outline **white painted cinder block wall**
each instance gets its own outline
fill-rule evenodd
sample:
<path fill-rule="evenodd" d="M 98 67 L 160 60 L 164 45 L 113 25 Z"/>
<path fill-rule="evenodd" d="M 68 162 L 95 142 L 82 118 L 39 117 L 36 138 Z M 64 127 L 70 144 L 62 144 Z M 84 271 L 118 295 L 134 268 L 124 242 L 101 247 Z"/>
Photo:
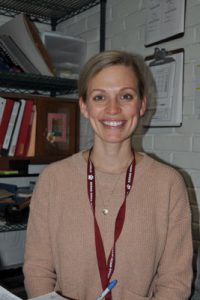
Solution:
<path fill-rule="evenodd" d="M 184 177 L 187 185 L 193 212 L 193 224 L 196 229 L 194 235 L 196 240 L 199 236 L 200 193 L 200 117 L 199 113 L 195 111 L 195 65 L 200 63 L 200 0 L 188 0 L 186 6 L 185 33 L 183 37 L 167 42 L 159 44 L 158 46 L 170 50 L 180 48 L 184 48 L 185 52 L 184 73 L 183 110 L 183 122 L 181 127 L 177 128 L 150 128 L 143 136 L 143 131 L 141 127 L 137 132 L 134 145 L 136 149 L 145 151 L 150 153 L 154 153 L 159 159 L 174 166 L 180 170 Z M 106 23 L 106 49 L 122 49 L 138 53 L 144 56 L 153 54 L 154 47 L 144 48 L 144 41 L 145 7 L 146 0 L 107 0 Z M 87 58 L 99 51 L 99 25 L 100 7 L 97 6 L 59 25 L 58 30 L 64 32 L 68 35 L 80 37 L 87 41 Z M 92 145 L 92 132 L 87 122 L 81 118 L 80 150 Z"/>

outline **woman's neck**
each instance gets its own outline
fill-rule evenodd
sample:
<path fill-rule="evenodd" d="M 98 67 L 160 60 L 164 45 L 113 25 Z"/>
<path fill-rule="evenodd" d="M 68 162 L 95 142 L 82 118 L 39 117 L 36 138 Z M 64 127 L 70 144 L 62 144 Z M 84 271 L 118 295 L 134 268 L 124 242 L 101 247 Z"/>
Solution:
<path fill-rule="evenodd" d="M 125 147 L 119 147 L 116 145 L 111 145 L 108 147 L 98 147 L 94 145 L 93 149 L 92 147 L 90 158 L 94 165 L 95 169 L 96 169 L 102 172 L 117 174 L 124 172 L 127 168 L 131 162 L 133 158 L 133 151 L 130 145 L 128 145 Z M 87 160 L 89 156 L 89 151 L 86 151 L 84 154 L 85 159 Z"/>

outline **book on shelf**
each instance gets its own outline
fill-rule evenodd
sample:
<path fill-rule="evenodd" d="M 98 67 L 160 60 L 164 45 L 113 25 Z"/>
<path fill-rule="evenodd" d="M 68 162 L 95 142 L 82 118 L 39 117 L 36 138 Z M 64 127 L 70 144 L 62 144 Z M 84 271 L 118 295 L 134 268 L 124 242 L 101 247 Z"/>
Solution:
<path fill-rule="evenodd" d="M 14 103 L 10 118 L 6 132 L 4 139 L 3 145 L 1 150 L 1 154 L 6 156 L 9 150 L 9 146 L 11 142 L 17 120 L 18 115 L 21 103 L 18 101 L 14 101 Z"/>
<path fill-rule="evenodd" d="M 21 124 L 18 138 L 16 147 L 15 156 L 24 156 L 26 155 L 25 151 L 26 149 L 26 145 L 28 142 L 29 132 L 31 124 L 32 117 L 33 101 L 31 100 L 26 100 L 24 111 Z"/>
<path fill-rule="evenodd" d="M 22 198 L 15 199 L 15 207 L 19 210 L 17 211 L 22 211 L 24 209 L 29 208 L 31 200 L 31 197 L 26 197 L 28 198 L 20 197 Z"/>
<path fill-rule="evenodd" d="M 11 197 L 15 195 L 15 193 L 11 192 L 10 192 L 6 189 L 0 189 L 0 200 L 5 199 Z"/>
<path fill-rule="evenodd" d="M 0 26 L 0 35 L 6 35 L 10 36 L 17 45 L 28 59 L 40 73 L 41 75 L 54 76 L 54 71 L 52 63 L 47 51 L 41 40 L 39 32 L 35 24 L 29 20 L 27 16 L 21 13 L 17 15 L 13 18 L 4 24 Z"/>
<path fill-rule="evenodd" d="M 0 182 L 0 189 L 2 189 L 7 190 L 7 191 L 12 193 L 15 194 L 16 194 L 18 188 L 17 185 L 8 183 L 4 183 Z"/>
<path fill-rule="evenodd" d="M 6 176 L 7 175 L 15 175 L 19 174 L 19 170 L 7 169 L 0 169 L 0 175 Z"/>
<path fill-rule="evenodd" d="M 18 65 L 16 61 L 12 59 L 12 57 L 7 53 L 9 52 L 5 49 L 4 44 L 3 46 L 0 39 L 0 71 L 3 72 L 9 72 L 14 73 L 23 72 L 23 69 Z"/>
<path fill-rule="evenodd" d="M 15 200 L 14 200 L 10 197 L 6 198 L 0 199 L 0 206 L 4 205 L 3 206 L 14 204 L 15 204 Z"/>
<path fill-rule="evenodd" d="M 32 129 L 33 123 L 35 118 L 36 110 L 36 106 L 34 103 L 32 106 L 31 115 L 29 121 L 28 129 L 27 132 L 26 141 L 24 147 L 24 156 L 27 156 L 27 153 L 29 149 L 31 138 L 31 133 L 34 134 L 35 133 L 36 135 L 36 129 L 35 132 L 32 133 Z M 36 124 L 35 125 L 36 127 Z M 33 146 L 34 148 L 34 145 Z"/>
<path fill-rule="evenodd" d="M 29 164 L 28 165 L 28 173 L 29 175 L 34 174 L 40 174 L 47 165 L 48 164 L 35 164 L 31 163 Z"/>
<path fill-rule="evenodd" d="M 57 293 L 55 292 L 50 292 L 52 293 L 48 293 L 48 294 L 33 298 L 29 298 L 29 300 L 74 300 L 70 298 L 63 297 Z M 16 296 L 10 292 L 6 289 L 1 286 L 0 287 L 0 299 L 13 300 L 22 300 L 22 299 Z"/>
<path fill-rule="evenodd" d="M 48 52 L 41 39 L 39 31 L 36 26 L 29 18 L 24 15 L 25 20 L 25 24 L 27 28 L 27 30 L 32 39 L 33 42 L 36 46 L 43 60 L 48 68 L 49 71 L 50 69 L 51 74 L 48 75 L 55 75 L 54 67 L 51 59 Z"/>
<path fill-rule="evenodd" d="M 0 188 L 0 208 L 1 208 L 3 207 L 1 206 L 6 207 L 6 205 L 10 205 L 15 203 L 15 199 L 14 201 L 13 197 L 15 194 L 14 192 L 8 191 L 8 190 L 4 188 Z"/>
<path fill-rule="evenodd" d="M 23 72 L 35 74 L 40 74 L 40 72 L 38 70 L 27 57 L 17 44 L 15 42 L 11 36 L 4 34 L 2 35 L 0 35 L 0 48 L 4 49 L 8 56 L 13 62 L 15 65 L 20 67 L 23 71 Z"/>
<path fill-rule="evenodd" d="M 29 186 L 25 186 L 23 187 L 19 187 L 17 190 L 16 196 L 22 198 L 28 198 L 32 196 L 33 191 L 33 187 Z"/>
<path fill-rule="evenodd" d="M 6 102 L 2 117 L 0 125 L 0 151 L 1 151 L 3 144 L 6 133 L 10 118 L 14 104 L 14 101 L 10 99 L 6 99 Z"/>
<path fill-rule="evenodd" d="M 21 103 L 18 115 L 12 137 L 11 142 L 9 147 L 8 156 L 12 156 L 11 157 L 15 155 L 15 151 L 18 137 L 19 136 L 20 128 L 24 112 L 25 106 L 26 101 L 24 99 L 20 99 L 19 102 Z"/>

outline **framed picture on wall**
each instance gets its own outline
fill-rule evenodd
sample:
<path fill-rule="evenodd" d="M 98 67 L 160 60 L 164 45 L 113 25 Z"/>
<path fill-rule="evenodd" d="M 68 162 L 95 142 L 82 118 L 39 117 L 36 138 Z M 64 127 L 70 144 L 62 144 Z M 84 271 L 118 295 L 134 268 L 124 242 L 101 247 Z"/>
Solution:
<path fill-rule="evenodd" d="M 50 98 L 46 99 L 44 99 L 36 102 L 37 112 L 36 144 L 36 152 L 38 156 L 66 157 L 74 153 L 77 149 L 78 127 L 79 122 L 78 118 L 79 114 L 78 102 L 73 100 L 66 100 L 59 98 Z"/>
<path fill-rule="evenodd" d="M 150 46 L 169 40 L 173 39 L 178 38 L 184 35 L 185 15 L 185 0 L 174 0 L 170 1 L 162 0 L 147 0 L 146 3 L 145 31 L 145 47 Z"/>

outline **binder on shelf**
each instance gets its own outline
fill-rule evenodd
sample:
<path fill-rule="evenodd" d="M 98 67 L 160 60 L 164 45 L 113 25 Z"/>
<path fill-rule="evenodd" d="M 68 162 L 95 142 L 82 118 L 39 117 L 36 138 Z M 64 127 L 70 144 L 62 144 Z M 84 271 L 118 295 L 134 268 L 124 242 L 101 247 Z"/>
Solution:
<path fill-rule="evenodd" d="M 14 101 L 14 103 L 10 118 L 7 129 L 3 144 L 1 151 L 2 156 L 3 155 L 7 155 L 12 138 L 15 127 L 15 126 L 17 119 L 21 103 L 18 101 Z"/>
<path fill-rule="evenodd" d="M 160 49 L 155 47 L 154 55 L 149 56 L 145 58 L 145 60 L 150 69 L 154 81 L 155 87 L 154 94 L 152 98 L 150 97 L 147 109 L 146 116 L 143 120 L 143 126 L 157 126 L 161 127 L 170 126 L 181 126 L 182 122 L 182 109 L 183 69 L 184 51 L 182 48 L 177 50 L 167 51 L 164 48 Z"/>
<path fill-rule="evenodd" d="M 7 129 L 9 122 L 13 107 L 14 103 L 14 101 L 10 99 L 6 99 L 6 102 L 2 118 L 0 126 L 0 151 L 1 151 L 3 144 Z"/>
<path fill-rule="evenodd" d="M 19 102 L 21 103 L 18 116 L 15 126 L 13 134 L 9 148 L 8 156 L 13 156 L 15 155 L 15 151 L 18 137 L 19 136 L 20 128 L 23 116 L 25 106 L 25 102 L 27 102 L 23 99 L 20 99 Z"/>
<path fill-rule="evenodd" d="M 34 103 L 33 110 L 33 118 L 32 125 L 30 133 L 30 139 L 27 152 L 26 155 L 26 156 L 30 157 L 31 156 L 35 156 L 35 152 L 36 136 L 36 132 L 37 116 L 37 111 L 36 106 Z"/>
<path fill-rule="evenodd" d="M 26 100 L 23 117 L 22 120 L 21 125 L 16 147 L 15 156 L 24 156 L 25 154 L 25 149 L 27 141 L 29 128 L 30 124 L 31 116 L 32 112 L 33 102 L 32 100 Z"/>
<path fill-rule="evenodd" d="M 11 37 L 24 54 L 31 62 L 34 66 L 40 73 L 40 74 L 50 76 L 54 75 L 53 68 L 51 61 L 47 52 L 42 42 L 38 31 L 35 24 L 28 19 L 28 17 L 23 14 L 18 14 L 12 19 L 0 26 L 0 35 L 7 35 Z"/>
<path fill-rule="evenodd" d="M 32 106 L 31 115 L 29 121 L 27 133 L 26 140 L 24 148 L 24 156 L 27 156 L 27 153 L 30 145 L 31 135 L 33 123 L 36 111 L 35 109 L 36 105 L 33 104 Z M 36 127 L 36 124 L 35 125 Z"/>
<path fill-rule="evenodd" d="M 6 102 L 6 99 L 1 97 L 0 98 L 0 125 L 1 123 L 1 122 L 4 110 Z"/>

